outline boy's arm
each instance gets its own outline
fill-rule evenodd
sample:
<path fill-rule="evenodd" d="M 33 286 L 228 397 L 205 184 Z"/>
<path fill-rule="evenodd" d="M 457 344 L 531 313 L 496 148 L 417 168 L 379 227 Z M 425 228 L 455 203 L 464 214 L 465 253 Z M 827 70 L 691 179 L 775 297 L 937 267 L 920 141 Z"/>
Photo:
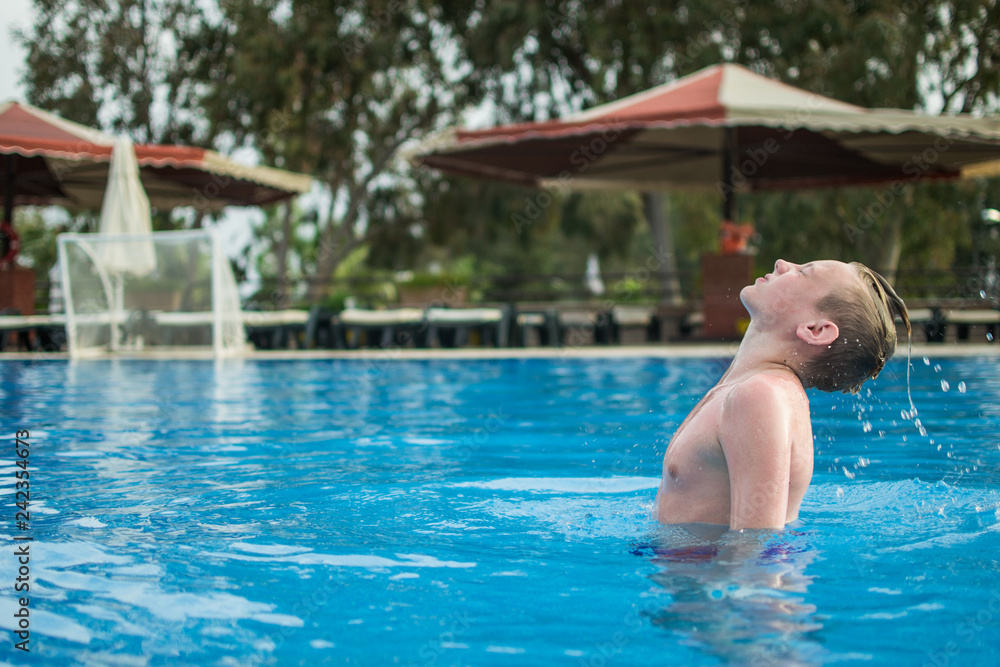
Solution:
<path fill-rule="evenodd" d="M 731 492 L 730 529 L 756 528 L 783 528 L 786 522 L 790 473 L 792 411 L 788 393 L 782 390 L 782 380 L 759 376 L 748 380 L 735 387 L 724 401 L 719 436 L 728 466 Z"/>

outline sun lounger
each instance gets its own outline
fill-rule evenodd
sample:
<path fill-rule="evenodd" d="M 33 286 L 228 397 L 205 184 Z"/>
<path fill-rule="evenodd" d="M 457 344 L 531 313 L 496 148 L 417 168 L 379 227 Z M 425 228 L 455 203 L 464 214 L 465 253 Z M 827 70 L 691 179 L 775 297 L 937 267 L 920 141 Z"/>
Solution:
<path fill-rule="evenodd" d="M 49 315 L 31 315 L 27 316 L 17 315 L 6 315 L 0 316 L 0 330 L 14 330 L 29 329 L 44 326 L 66 326 L 67 316 L 61 313 Z M 116 320 L 111 313 L 103 312 L 90 314 L 79 314 L 75 316 L 79 323 L 89 325 L 108 325 Z M 116 319 L 120 324 L 127 321 L 128 317 L 121 317 Z"/>
<path fill-rule="evenodd" d="M 283 310 L 279 311 L 242 311 L 241 317 L 251 339 L 258 347 L 272 349 L 288 347 L 289 341 L 298 339 L 299 335 L 305 332 L 311 316 L 310 312 L 299 310 Z M 48 315 L 0 315 L 0 335 L 4 338 L 13 333 L 18 339 L 19 346 L 29 349 L 59 349 L 65 338 L 62 332 L 68 320 L 65 314 Z M 118 320 L 118 324 L 123 325 L 126 337 L 147 336 L 149 330 L 148 323 L 155 324 L 166 339 L 159 342 L 168 345 L 174 332 L 187 328 L 210 327 L 213 323 L 213 313 L 209 311 L 188 312 L 170 311 L 148 311 L 134 310 L 123 314 Z M 78 325 L 110 325 L 115 320 L 110 312 L 75 315 Z"/>
<path fill-rule="evenodd" d="M 11 331 L 30 329 L 40 326 L 51 326 L 53 325 L 64 326 L 66 319 L 64 315 L 4 315 L 0 317 L 0 330 Z"/>
<path fill-rule="evenodd" d="M 657 314 L 657 309 L 652 306 L 637 306 L 617 305 L 612 309 L 611 332 L 612 341 L 616 343 L 622 343 L 622 330 L 633 329 L 641 329 L 644 333 L 645 342 L 652 342 L 659 341 L 661 336 L 660 320 Z"/>
<path fill-rule="evenodd" d="M 55 351 L 60 349 L 65 339 L 64 330 L 66 318 L 63 314 L 47 315 L 0 315 L 0 352 L 5 348 L 10 338 L 14 339 L 18 348 L 33 351 Z"/>
<path fill-rule="evenodd" d="M 954 325 L 956 329 L 955 334 L 956 339 L 960 341 L 968 341 L 972 326 L 981 325 L 985 327 L 990 335 L 989 340 L 995 339 L 997 324 L 1000 324 L 1000 311 L 985 309 L 945 309 L 932 307 L 930 308 L 915 308 L 908 313 L 912 328 L 922 328 L 927 342 L 946 342 L 948 326 Z"/>
<path fill-rule="evenodd" d="M 987 332 L 987 340 L 992 341 L 996 340 L 997 326 L 1000 322 L 1000 311 L 991 309 L 975 309 L 971 310 L 947 310 L 944 315 L 947 322 L 956 325 L 957 330 L 956 336 L 959 341 L 968 341 L 971 326 L 979 325 L 984 326 Z"/>
<path fill-rule="evenodd" d="M 497 347 L 504 347 L 508 346 L 509 308 L 432 308 L 427 309 L 424 314 L 428 329 L 427 342 L 432 343 L 437 337 L 442 347 L 457 347 L 466 344 L 470 332 L 474 331 L 480 333 L 484 345 L 491 344 Z"/>
<path fill-rule="evenodd" d="M 18 347 L 32 351 L 58 351 L 64 348 L 66 340 L 65 329 L 68 317 L 62 313 L 42 315 L 0 315 L 0 350 L 4 349 L 9 335 L 13 333 L 17 340 Z M 116 323 L 120 326 L 126 325 L 130 322 L 126 314 L 116 318 L 109 312 L 76 314 L 77 326 L 108 326 Z"/>
<path fill-rule="evenodd" d="M 591 307 L 581 304 L 560 310 L 556 307 L 542 307 L 519 311 L 513 319 L 513 327 L 516 337 L 515 344 L 525 346 L 532 332 L 536 332 L 541 345 L 562 345 L 576 346 L 596 343 L 620 343 L 623 329 L 642 328 L 645 333 L 645 341 L 657 341 L 661 339 L 661 318 L 655 306 L 620 305 L 613 307 L 610 311 L 599 305 Z"/>
<path fill-rule="evenodd" d="M 381 310 L 370 310 L 351 308 L 340 312 L 337 317 L 337 325 L 342 334 L 345 347 L 356 348 L 360 346 L 363 337 L 368 343 L 370 334 L 377 347 L 389 348 L 396 345 L 403 346 L 412 341 L 419 347 L 424 347 L 426 343 L 426 332 L 427 328 L 424 317 L 424 310 L 419 308 L 404 308 Z M 345 334 L 351 333 L 350 340 Z"/>
<path fill-rule="evenodd" d="M 275 311 L 243 311 L 243 319 L 248 339 L 259 349 L 286 349 L 294 342 L 296 346 L 301 345 L 311 348 L 306 333 L 313 313 L 302 310 L 277 310 Z"/>
<path fill-rule="evenodd" d="M 695 332 L 701 330 L 704 326 L 705 319 L 703 311 L 700 310 L 689 313 L 680 317 L 679 331 L 682 338 L 686 339 L 691 337 Z"/>
<path fill-rule="evenodd" d="M 527 345 L 529 332 L 537 332 L 540 346 L 559 346 L 558 315 L 554 308 L 541 310 L 530 310 L 518 313 L 514 319 L 514 330 L 516 338 L 514 344 L 522 347 Z"/>
<path fill-rule="evenodd" d="M 304 334 L 311 315 L 308 311 L 290 309 L 271 311 L 242 311 L 240 315 L 247 332 L 248 339 L 259 349 L 283 349 L 289 347 L 291 342 L 300 340 L 300 335 Z M 171 330 L 199 327 L 210 327 L 214 322 L 212 311 L 183 312 L 179 311 L 162 311 L 152 313 L 153 319 L 158 326 L 163 327 L 169 339 Z"/>
<path fill-rule="evenodd" d="M 558 311 L 558 334 L 557 339 L 561 344 L 573 347 L 589 344 L 606 344 L 612 342 L 612 313 L 599 308 L 583 310 L 578 309 Z"/>
<path fill-rule="evenodd" d="M 355 348 L 364 344 L 373 344 L 380 347 L 404 346 L 412 342 L 417 347 L 430 347 L 437 341 L 443 347 L 457 347 L 467 343 L 470 332 L 479 332 L 484 344 L 503 346 L 508 345 L 509 308 L 439 308 L 433 307 L 425 309 L 404 307 L 395 309 L 371 310 L 352 308 L 341 311 L 336 318 L 336 326 L 339 332 L 338 339 L 343 347 Z"/>
<path fill-rule="evenodd" d="M 915 308 L 908 310 L 908 315 L 911 325 L 916 324 L 923 324 L 934 321 L 935 313 L 938 309 L 926 308 Z M 897 317 L 895 321 L 902 322 L 901 318 Z"/>
<path fill-rule="evenodd" d="M 935 308 L 915 308 L 908 311 L 908 316 L 912 329 L 923 329 L 925 338 L 929 342 L 943 342 L 946 330 L 946 323 L 942 310 Z M 905 333 L 905 329 L 901 328 L 902 319 L 896 316 L 897 336 Z"/>
<path fill-rule="evenodd" d="M 987 340 L 995 340 L 1000 319 L 1000 311 L 991 309 L 946 309 L 935 307 L 927 308 L 915 308 L 909 311 L 909 318 L 912 328 L 923 328 L 927 342 L 945 342 L 947 335 L 947 330 L 950 325 L 955 325 L 955 338 L 959 341 L 969 341 L 970 331 L 973 326 L 983 326 L 987 332 Z M 901 319 L 897 318 L 897 324 L 901 324 Z"/>

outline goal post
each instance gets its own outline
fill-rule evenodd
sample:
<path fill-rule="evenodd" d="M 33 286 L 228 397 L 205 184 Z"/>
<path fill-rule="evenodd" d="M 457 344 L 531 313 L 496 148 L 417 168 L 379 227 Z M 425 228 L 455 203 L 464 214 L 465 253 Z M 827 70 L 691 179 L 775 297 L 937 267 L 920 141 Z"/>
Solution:
<path fill-rule="evenodd" d="M 237 285 L 228 260 L 214 229 L 118 235 L 63 233 L 57 239 L 64 300 L 68 350 L 71 358 L 106 353 L 178 352 L 209 351 L 216 357 L 235 356 L 246 352 L 247 345 Z"/>

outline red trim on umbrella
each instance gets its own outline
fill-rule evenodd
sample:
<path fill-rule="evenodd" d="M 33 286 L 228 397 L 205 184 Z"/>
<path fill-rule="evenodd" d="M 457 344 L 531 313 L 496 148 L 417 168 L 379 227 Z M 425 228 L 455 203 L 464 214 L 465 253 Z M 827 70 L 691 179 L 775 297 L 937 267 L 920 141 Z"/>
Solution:
<path fill-rule="evenodd" d="M 110 159 L 112 147 L 94 143 L 48 122 L 36 116 L 15 102 L 10 104 L 0 116 L 5 132 L 0 135 L 0 153 L 14 153 L 28 157 L 40 156 L 70 159 Z"/>
<path fill-rule="evenodd" d="M 203 167 L 206 149 L 196 147 L 180 146 L 145 145 L 136 145 L 135 148 L 137 160 L 141 166 L 151 166 L 156 167 L 171 166 L 180 168 L 185 167 Z"/>
<path fill-rule="evenodd" d="M 626 121 L 649 121 L 657 124 L 668 123 L 675 121 L 696 119 L 709 121 L 726 119 L 727 115 L 726 107 L 719 102 L 724 70 L 719 68 L 704 75 L 677 86 L 667 86 L 659 93 L 647 96 L 639 95 L 634 103 L 622 109 L 615 109 L 610 115 L 615 119 Z M 666 108 L 669 112 L 663 113 Z"/>
<path fill-rule="evenodd" d="M 31 113 L 17 103 L 12 103 L 0 116 L 5 131 L 0 136 L 0 153 L 15 153 L 27 157 L 43 156 L 67 159 L 110 160 L 113 146 L 94 143 L 61 128 Z M 204 167 L 205 148 L 182 146 L 135 145 L 136 156 L 141 166 Z"/>
<path fill-rule="evenodd" d="M 519 141 L 534 138 L 547 138 L 604 131 L 610 126 L 625 125 L 632 130 L 654 127 L 666 127 L 684 123 L 721 124 L 727 119 L 727 108 L 719 101 L 724 71 L 721 67 L 689 80 L 661 87 L 650 94 L 640 94 L 621 100 L 620 104 L 612 103 L 606 112 L 580 121 L 554 121 L 508 125 L 481 130 L 460 130 L 455 133 L 459 143 L 489 140 Z"/>
<path fill-rule="evenodd" d="M 103 174 L 111 160 L 114 138 L 27 105 L 10 102 L 0 106 L 0 153 L 7 156 L 0 164 L 0 175 L 5 179 L 14 177 L 14 197 L 18 203 L 94 206 L 103 196 Z M 142 144 L 135 146 L 136 158 L 143 175 L 143 182 L 154 206 L 205 205 L 216 207 L 227 205 L 261 205 L 283 200 L 303 190 L 296 181 L 305 180 L 283 171 L 241 165 L 201 147 Z"/>

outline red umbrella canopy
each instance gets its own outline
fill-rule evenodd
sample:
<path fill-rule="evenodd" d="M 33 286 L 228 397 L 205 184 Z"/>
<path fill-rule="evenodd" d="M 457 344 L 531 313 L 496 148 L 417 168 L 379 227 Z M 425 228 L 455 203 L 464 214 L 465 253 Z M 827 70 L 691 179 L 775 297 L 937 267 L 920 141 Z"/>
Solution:
<path fill-rule="evenodd" d="M 416 163 L 457 174 L 538 186 L 558 183 L 566 187 L 604 187 L 649 190 L 701 186 L 718 187 L 726 196 L 738 190 L 785 189 L 958 177 L 966 166 L 1000 158 L 1000 121 L 967 116 L 931 117 L 904 110 L 867 109 L 808 92 L 762 76 L 733 63 L 710 67 L 671 83 L 555 121 L 510 125 L 475 131 L 452 130 L 419 147 L 414 157 Z"/>
<path fill-rule="evenodd" d="M 82 209 L 101 209 L 114 141 L 114 137 L 25 104 L 9 102 L 0 106 L 0 197 L 22 204 L 53 204 Z M 153 206 L 159 208 L 191 206 L 216 210 L 228 205 L 264 205 L 283 200 L 308 190 L 311 184 L 309 176 L 266 167 L 250 167 L 239 164 L 213 151 L 195 147 L 152 145 L 135 145 L 143 186 Z"/>

